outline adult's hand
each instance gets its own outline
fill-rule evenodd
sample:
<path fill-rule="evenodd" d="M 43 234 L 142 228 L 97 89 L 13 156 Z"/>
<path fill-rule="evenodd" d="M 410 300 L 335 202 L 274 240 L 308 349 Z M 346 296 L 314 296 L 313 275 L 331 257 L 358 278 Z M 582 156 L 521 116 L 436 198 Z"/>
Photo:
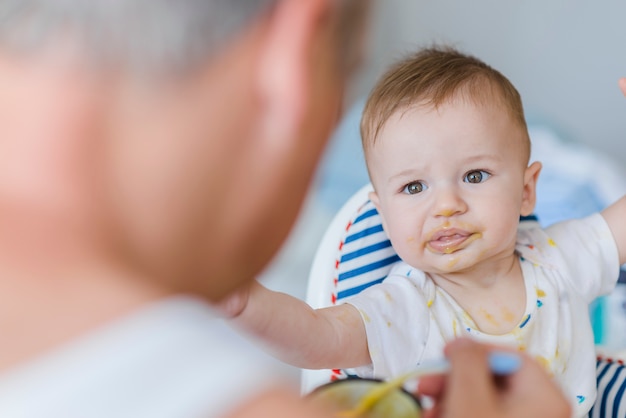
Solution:
<path fill-rule="evenodd" d="M 622 92 L 626 97 L 626 77 L 619 79 L 619 85 Z"/>
<path fill-rule="evenodd" d="M 558 386 L 535 361 L 522 354 L 522 366 L 519 371 L 508 377 L 495 379 L 488 367 L 488 353 L 493 348 L 465 339 L 458 339 L 449 344 L 446 349 L 446 353 L 451 363 L 451 370 L 448 375 L 432 376 L 421 379 L 418 390 L 420 394 L 431 396 L 435 401 L 434 407 L 425 413 L 426 418 L 510 418 L 519 417 L 550 418 L 571 417 L 571 407 Z"/>

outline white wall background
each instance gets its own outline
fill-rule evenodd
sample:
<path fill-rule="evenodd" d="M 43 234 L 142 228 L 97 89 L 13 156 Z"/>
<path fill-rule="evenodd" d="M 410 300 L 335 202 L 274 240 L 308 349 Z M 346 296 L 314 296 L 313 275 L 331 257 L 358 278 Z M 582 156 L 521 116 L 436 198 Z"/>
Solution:
<path fill-rule="evenodd" d="M 499 70 L 513 82 L 521 93 L 529 117 L 539 117 L 561 131 L 566 137 L 589 144 L 615 156 L 620 164 L 626 167 L 626 100 L 617 88 L 617 78 L 626 75 L 626 0 L 377 0 L 375 4 L 375 14 L 372 26 L 369 61 L 359 81 L 358 92 L 366 95 L 371 85 L 389 63 L 420 46 L 435 42 L 449 42 L 466 52 L 477 56 Z"/>

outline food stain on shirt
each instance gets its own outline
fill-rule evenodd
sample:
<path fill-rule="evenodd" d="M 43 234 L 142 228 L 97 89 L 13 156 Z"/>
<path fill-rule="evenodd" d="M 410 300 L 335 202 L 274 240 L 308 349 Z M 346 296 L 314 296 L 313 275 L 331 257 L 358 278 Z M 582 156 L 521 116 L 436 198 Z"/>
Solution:
<path fill-rule="evenodd" d="M 551 363 L 548 359 L 543 356 L 534 356 L 535 359 L 544 369 L 547 372 L 552 376 L 553 374 L 551 368 Z"/>
<path fill-rule="evenodd" d="M 536 302 L 537 307 L 539 308 L 543 306 L 543 301 L 539 298 L 544 298 L 546 295 L 545 291 L 541 290 L 543 289 L 535 288 L 537 297 L 538 298 Z"/>
<path fill-rule="evenodd" d="M 365 311 L 361 310 L 359 310 L 363 318 L 363 319 L 366 323 L 370 323 L 371 322 L 371 318 L 369 317 Z"/>
<path fill-rule="evenodd" d="M 552 247 L 556 247 L 557 245 L 554 240 L 553 241 L 550 237 L 548 240 L 548 244 Z"/>
<path fill-rule="evenodd" d="M 463 311 L 462 314 L 464 322 L 468 323 L 473 325 L 474 323 L 474 322 L 471 316 L 465 311 Z"/>
<path fill-rule="evenodd" d="M 559 348 L 557 347 L 554 354 L 553 358 L 547 358 L 543 356 L 536 356 L 534 357 L 537 362 L 553 377 L 555 373 L 559 374 L 563 374 L 566 369 L 566 363 L 565 359 L 561 358 L 559 352 Z"/>

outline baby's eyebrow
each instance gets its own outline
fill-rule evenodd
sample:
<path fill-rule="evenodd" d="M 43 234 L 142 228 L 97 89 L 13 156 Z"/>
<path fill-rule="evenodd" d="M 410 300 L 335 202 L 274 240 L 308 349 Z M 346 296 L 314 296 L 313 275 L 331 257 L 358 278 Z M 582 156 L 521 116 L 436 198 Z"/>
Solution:
<path fill-rule="evenodd" d="M 488 162 L 501 162 L 502 160 L 502 156 L 498 154 L 479 154 L 471 156 L 470 156 L 464 159 L 463 162 L 465 163 Z"/>
<path fill-rule="evenodd" d="M 388 179 L 388 183 L 392 183 L 392 182 L 397 180 L 415 176 L 417 172 L 417 170 L 413 168 L 409 168 L 401 171 L 393 175 Z"/>

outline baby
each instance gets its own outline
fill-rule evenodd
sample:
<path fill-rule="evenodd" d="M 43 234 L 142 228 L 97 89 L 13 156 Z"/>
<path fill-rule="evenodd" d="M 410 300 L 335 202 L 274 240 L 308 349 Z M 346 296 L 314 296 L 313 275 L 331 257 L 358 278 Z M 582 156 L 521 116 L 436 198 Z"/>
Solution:
<path fill-rule="evenodd" d="M 513 347 L 528 352 L 551 373 L 570 397 L 577 416 L 584 416 L 594 403 L 596 388 L 594 341 L 588 314 L 588 304 L 615 287 L 620 264 L 626 263 L 626 196 L 600 213 L 578 220 L 563 222 L 544 229 L 519 223 L 519 218 L 534 212 L 536 183 L 542 166 L 537 161 L 529 165 L 530 145 L 521 99 L 516 89 L 502 74 L 475 58 L 449 48 L 427 48 L 392 67 L 372 91 L 364 111 L 361 128 L 365 156 L 374 192 L 369 196 L 383 218 L 383 226 L 401 260 L 384 281 L 352 297 L 346 304 L 317 310 L 292 297 L 265 289 L 258 283 L 232 297 L 224 307 L 240 324 L 267 342 L 278 357 L 297 366 L 307 368 L 356 368 L 359 375 L 386 378 L 413 368 L 427 360 L 442 357 L 445 343 L 461 335 L 485 342 Z"/>

